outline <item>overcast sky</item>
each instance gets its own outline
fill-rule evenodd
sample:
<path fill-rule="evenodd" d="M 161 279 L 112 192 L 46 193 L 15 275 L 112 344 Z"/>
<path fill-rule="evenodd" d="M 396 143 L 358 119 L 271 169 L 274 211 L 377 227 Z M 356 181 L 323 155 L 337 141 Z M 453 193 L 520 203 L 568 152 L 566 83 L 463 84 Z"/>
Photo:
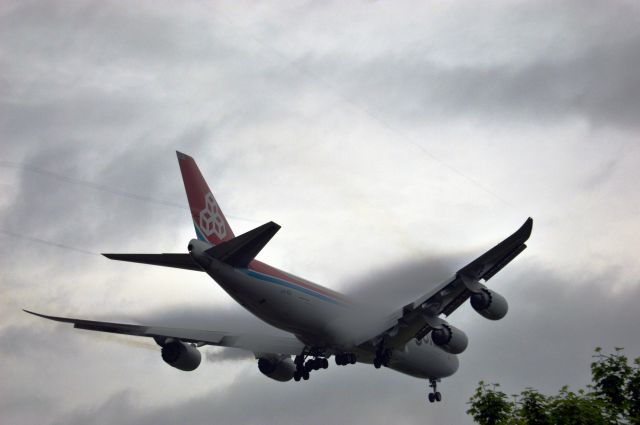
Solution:
<path fill-rule="evenodd" d="M 634 1 L 279 2 L 270 6 L 253 2 L 135 2 L 135 7 L 112 1 L 1 1 L 0 5 L 0 423 L 59 424 L 470 423 L 465 405 L 479 380 L 501 383 L 508 394 L 532 386 L 551 394 L 567 383 L 576 389 L 588 382 L 592 348 L 622 346 L 630 357 L 640 357 L 640 263 L 640 190 L 640 5 Z M 445 401 L 436 405 L 425 404 L 426 382 L 363 364 L 317 372 L 308 383 L 276 383 L 260 374 L 254 360 L 239 351 L 204 349 L 208 359 L 196 372 L 184 373 L 163 364 L 157 347 L 148 340 L 78 331 L 24 314 L 21 308 L 77 317 L 174 324 L 219 330 L 267 328 L 241 309 L 205 274 L 108 261 L 99 252 L 181 252 L 194 235 L 174 150 L 194 155 L 237 235 L 272 219 L 283 227 L 260 256 L 262 260 L 331 288 L 398 305 L 422 292 L 514 231 L 530 215 L 536 220 L 528 249 L 489 283 L 510 301 L 510 313 L 500 322 L 485 321 L 466 304 L 449 318 L 471 341 L 457 374 L 439 384 Z"/>

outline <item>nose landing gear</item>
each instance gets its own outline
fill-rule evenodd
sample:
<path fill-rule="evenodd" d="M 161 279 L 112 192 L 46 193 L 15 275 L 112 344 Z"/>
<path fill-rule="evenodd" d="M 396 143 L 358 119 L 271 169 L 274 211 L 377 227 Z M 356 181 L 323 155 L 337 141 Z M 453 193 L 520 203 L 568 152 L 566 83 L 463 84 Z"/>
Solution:
<path fill-rule="evenodd" d="M 433 391 L 428 394 L 428 401 L 431 403 L 435 402 L 439 402 L 442 400 L 442 396 L 440 392 L 437 391 L 437 382 L 441 381 L 438 379 L 429 379 L 429 387 L 433 389 Z"/>

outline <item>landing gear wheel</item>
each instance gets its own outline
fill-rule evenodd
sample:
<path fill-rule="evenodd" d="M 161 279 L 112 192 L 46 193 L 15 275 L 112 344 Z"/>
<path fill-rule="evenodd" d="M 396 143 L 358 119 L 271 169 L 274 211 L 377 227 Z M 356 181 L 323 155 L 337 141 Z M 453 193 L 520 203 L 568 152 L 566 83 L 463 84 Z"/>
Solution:
<path fill-rule="evenodd" d="M 310 376 L 308 371 L 304 371 L 306 372 L 303 372 L 302 379 L 306 381 L 307 379 L 308 381 Z"/>
<path fill-rule="evenodd" d="M 387 367 L 390 365 L 390 361 L 392 356 L 392 350 L 384 347 L 382 342 L 378 347 L 376 351 L 374 362 L 374 366 L 378 367 L 383 366 Z"/>
<path fill-rule="evenodd" d="M 433 403 L 435 401 L 439 402 L 442 400 L 442 396 L 440 392 L 437 391 L 437 385 L 438 379 L 429 379 L 429 384 L 428 386 L 434 390 L 428 394 L 428 398 L 429 402 Z"/>
<path fill-rule="evenodd" d="M 316 370 L 316 364 L 315 360 L 309 360 L 306 365 L 305 368 L 305 370 L 309 372 L 313 370 Z"/>
<path fill-rule="evenodd" d="M 342 366 L 350 364 L 355 364 L 357 360 L 356 354 L 352 353 L 338 353 L 340 354 L 336 354 L 335 359 L 336 365 Z"/>
<path fill-rule="evenodd" d="M 390 363 L 392 351 L 388 349 L 384 351 L 382 358 L 382 365 L 388 367 Z"/>
<path fill-rule="evenodd" d="M 295 357 L 294 363 L 296 367 L 296 371 L 299 375 L 304 369 L 305 364 L 304 362 L 305 358 L 303 355 L 299 355 Z"/>
<path fill-rule="evenodd" d="M 305 356 L 303 355 L 300 355 L 296 356 L 294 361 L 296 368 L 294 372 L 293 379 L 297 382 L 304 378 L 305 374 L 308 376 L 307 365 L 308 367 L 308 361 L 305 365 Z"/>
<path fill-rule="evenodd" d="M 324 359 L 321 359 L 321 366 L 323 369 L 327 369 L 329 367 L 329 363 L 327 359 L 326 358 L 322 358 Z"/>

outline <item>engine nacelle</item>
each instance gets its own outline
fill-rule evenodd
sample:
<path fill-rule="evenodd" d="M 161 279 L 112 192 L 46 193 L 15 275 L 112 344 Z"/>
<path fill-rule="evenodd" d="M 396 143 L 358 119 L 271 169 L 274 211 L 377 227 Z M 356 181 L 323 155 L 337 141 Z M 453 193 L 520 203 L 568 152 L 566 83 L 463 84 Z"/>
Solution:
<path fill-rule="evenodd" d="M 499 294 L 484 287 L 481 292 L 473 294 L 470 299 L 471 304 L 474 310 L 484 317 L 491 320 L 498 320 L 503 318 L 506 314 L 508 310 L 508 305 L 506 299 Z"/>
<path fill-rule="evenodd" d="M 197 348 L 192 345 L 184 343 L 178 340 L 167 340 L 162 346 L 161 354 L 164 361 L 171 366 L 184 371 L 192 371 L 196 369 L 201 362 L 201 354 Z"/>
<path fill-rule="evenodd" d="M 258 367 L 261 373 L 270 378 L 281 382 L 285 382 L 292 379 L 296 370 L 296 366 L 290 357 L 288 356 L 266 355 L 258 359 Z"/>
<path fill-rule="evenodd" d="M 443 350 L 451 354 L 460 354 L 468 347 L 468 338 L 464 332 L 448 324 L 443 324 L 441 328 L 432 330 L 431 337 L 433 343 Z"/>

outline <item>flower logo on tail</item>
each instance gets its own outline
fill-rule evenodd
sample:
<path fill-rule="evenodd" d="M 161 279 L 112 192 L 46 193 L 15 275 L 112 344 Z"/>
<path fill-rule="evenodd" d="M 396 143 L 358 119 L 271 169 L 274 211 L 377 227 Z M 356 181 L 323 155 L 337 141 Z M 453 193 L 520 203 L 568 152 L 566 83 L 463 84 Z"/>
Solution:
<path fill-rule="evenodd" d="M 199 227 L 207 237 L 213 234 L 214 235 L 221 240 L 224 240 L 227 233 L 226 226 L 220 209 L 211 192 L 209 192 L 205 197 L 205 208 L 200 212 L 199 219 Z"/>

